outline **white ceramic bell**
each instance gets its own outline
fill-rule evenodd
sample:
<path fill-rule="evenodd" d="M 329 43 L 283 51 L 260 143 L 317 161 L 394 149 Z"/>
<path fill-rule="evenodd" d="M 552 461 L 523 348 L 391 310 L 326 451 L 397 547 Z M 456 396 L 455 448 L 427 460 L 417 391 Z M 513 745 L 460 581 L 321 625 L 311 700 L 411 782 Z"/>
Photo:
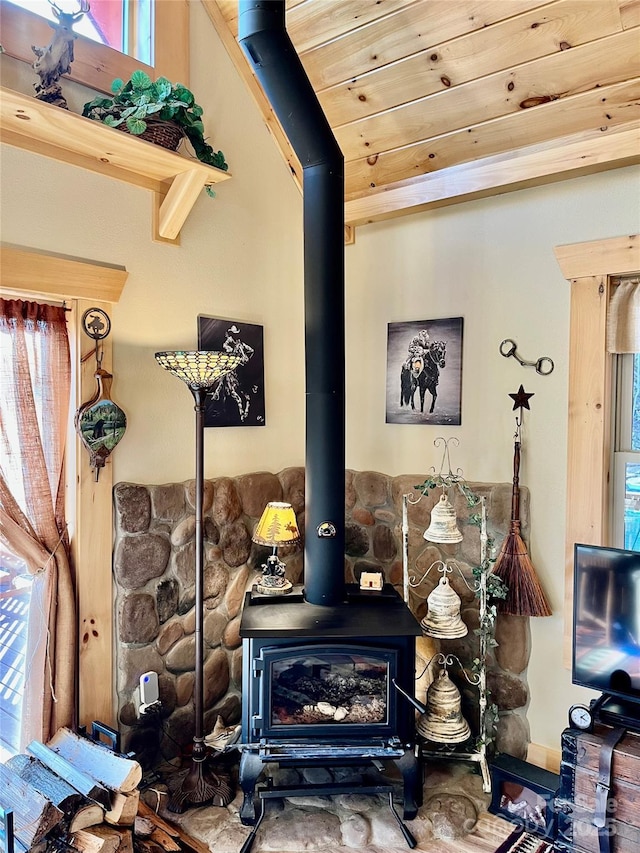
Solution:
<path fill-rule="evenodd" d="M 425 540 L 436 543 L 447 544 L 453 544 L 461 542 L 463 538 L 462 532 L 458 531 L 455 511 L 444 492 L 443 492 L 438 503 L 432 508 L 430 524 L 428 528 L 423 535 Z"/>
<path fill-rule="evenodd" d="M 420 623 L 425 634 L 438 638 L 450 639 L 464 637 L 468 632 L 468 628 L 461 618 L 460 614 L 461 600 L 450 584 L 447 575 L 440 578 L 439 582 L 427 598 L 428 612 Z"/>

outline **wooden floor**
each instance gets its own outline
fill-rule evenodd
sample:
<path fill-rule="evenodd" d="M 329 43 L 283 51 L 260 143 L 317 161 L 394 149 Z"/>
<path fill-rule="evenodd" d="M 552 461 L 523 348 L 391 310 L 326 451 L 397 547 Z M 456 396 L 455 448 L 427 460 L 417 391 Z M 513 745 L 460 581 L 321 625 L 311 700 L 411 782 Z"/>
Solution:
<path fill-rule="evenodd" d="M 0 762 L 18 750 L 21 706 L 25 667 L 25 651 L 27 623 L 30 595 L 30 587 L 18 589 L 0 585 Z"/>

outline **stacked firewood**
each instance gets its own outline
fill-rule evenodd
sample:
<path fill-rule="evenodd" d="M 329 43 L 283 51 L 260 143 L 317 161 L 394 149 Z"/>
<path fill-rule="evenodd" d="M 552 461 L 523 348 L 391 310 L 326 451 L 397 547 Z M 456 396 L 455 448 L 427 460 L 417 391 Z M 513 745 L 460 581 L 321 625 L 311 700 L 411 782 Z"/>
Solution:
<path fill-rule="evenodd" d="M 0 806 L 13 812 L 15 853 L 55 853 L 59 851 L 79 851 L 83 853 L 158 853 L 186 851 L 209 853 L 209 847 L 194 839 L 156 814 L 139 796 L 143 770 L 137 761 L 121 755 L 64 727 L 46 745 L 34 741 L 27 748 L 26 754 L 15 755 L 0 766 Z"/>

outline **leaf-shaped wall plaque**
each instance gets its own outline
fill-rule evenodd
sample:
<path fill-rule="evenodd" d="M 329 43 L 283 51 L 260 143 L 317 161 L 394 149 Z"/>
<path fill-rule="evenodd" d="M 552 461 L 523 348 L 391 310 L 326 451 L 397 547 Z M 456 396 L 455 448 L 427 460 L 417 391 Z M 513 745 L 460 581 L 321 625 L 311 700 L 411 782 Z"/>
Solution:
<path fill-rule="evenodd" d="M 76 415 L 75 421 L 76 429 L 89 453 L 91 466 L 95 471 L 95 479 L 98 480 L 100 468 L 104 467 L 106 460 L 124 435 L 127 423 L 125 412 L 110 397 L 113 375 L 102 369 L 98 369 L 95 374 L 98 389 L 91 399 L 81 406 Z"/>

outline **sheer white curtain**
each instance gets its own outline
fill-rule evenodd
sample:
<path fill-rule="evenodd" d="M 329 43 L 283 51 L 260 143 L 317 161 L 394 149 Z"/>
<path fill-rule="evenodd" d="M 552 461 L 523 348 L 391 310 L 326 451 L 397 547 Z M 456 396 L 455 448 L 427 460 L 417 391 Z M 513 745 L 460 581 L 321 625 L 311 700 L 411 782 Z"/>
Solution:
<path fill-rule="evenodd" d="M 74 716 L 76 636 L 75 596 L 69 556 L 64 510 L 64 455 L 70 399 L 70 357 L 64 308 L 20 300 L 0 299 L 0 540 L 25 562 L 33 578 L 26 655 L 26 676 L 22 715 L 22 745 L 34 739 L 45 741 L 62 725 L 72 725 Z"/>

